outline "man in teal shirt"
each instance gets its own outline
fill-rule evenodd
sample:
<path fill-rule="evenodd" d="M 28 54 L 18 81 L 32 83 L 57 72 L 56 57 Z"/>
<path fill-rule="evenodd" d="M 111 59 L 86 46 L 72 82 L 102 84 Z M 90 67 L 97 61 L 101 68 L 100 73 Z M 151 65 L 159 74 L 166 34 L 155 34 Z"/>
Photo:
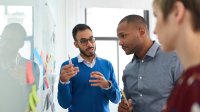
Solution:
<path fill-rule="evenodd" d="M 118 108 L 119 112 L 161 112 L 163 107 L 175 84 L 181 73 L 183 68 L 181 67 L 180 62 L 175 52 L 170 53 L 166 53 L 162 51 L 158 43 L 151 40 L 148 34 L 148 30 L 144 18 L 138 15 L 128 15 L 119 22 L 117 30 L 117 34 L 119 39 L 119 43 L 127 55 L 135 53 L 133 59 L 127 64 L 123 73 L 122 79 L 124 84 L 124 90 L 128 100 L 129 100 L 129 107 L 123 99 Z"/>

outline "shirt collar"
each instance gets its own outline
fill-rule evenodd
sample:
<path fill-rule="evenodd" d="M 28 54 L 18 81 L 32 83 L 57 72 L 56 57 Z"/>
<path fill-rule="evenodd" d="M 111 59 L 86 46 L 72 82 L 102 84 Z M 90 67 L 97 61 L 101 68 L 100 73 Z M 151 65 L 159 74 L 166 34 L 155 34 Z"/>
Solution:
<path fill-rule="evenodd" d="M 89 63 L 84 59 L 82 58 L 80 54 L 76 57 L 78 58 L 78 63 L 84 62 Z M 94 62 L 95 59 L 96 61 L 96 56 L 97 58 L 96 54 L 95 57 L 92 62 Z"/>
<path fill-rule="evenodd" d="M 78 63 L 80 63 L 84 61 L 84 60 L 80 55 L 80 53 L 77 57 L 78 59 Z"/>
<path fill-rule="evenodd" d="M 154 58 L 159 47 L 159 44 L 157 42 L 153 41 L 153 44 L 147 52 L 145 56 L 145 59 L 143 60 L 150 58 Z M 132 62 L 136 59 L 137 60 L 141 60 L 139 59 L 138 59 L 136 55 L 134 55 L 132 61 Z"/>
<path fill-rule="evenodd" d="M 148 51 L 146 55 L 151 57 L 154 58 L 159 47 L 159 44 L 154 41 L 153 40 L 153 45 L 151 47 Z"/>

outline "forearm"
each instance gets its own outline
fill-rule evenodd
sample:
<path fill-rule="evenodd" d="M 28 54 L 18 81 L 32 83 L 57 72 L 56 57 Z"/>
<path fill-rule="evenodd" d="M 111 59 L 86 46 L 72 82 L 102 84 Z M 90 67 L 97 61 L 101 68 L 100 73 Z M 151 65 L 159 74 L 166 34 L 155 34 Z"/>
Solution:
<path fill-rule="evenodd" d="M 60 105 L 62 107 L 66 109 L 67 108 L 71 105 L 72 99 L 71 93 L 70 86 L 69 84 L 65 84 L 65 85 L 60 83 L 59 81 L 58 88 L 58 94 L 57 98 Z"/>
<path fill-rule="evenodd" d="M 118 103 L 120 101 L 121 97 L 120 92 L 118 86 L 117 86 L 114 84 L 112 84 L 110 89 L 107 90 L 103 89 L 103 91 L 109 99 L 110 101 L 114 103 Z"/>

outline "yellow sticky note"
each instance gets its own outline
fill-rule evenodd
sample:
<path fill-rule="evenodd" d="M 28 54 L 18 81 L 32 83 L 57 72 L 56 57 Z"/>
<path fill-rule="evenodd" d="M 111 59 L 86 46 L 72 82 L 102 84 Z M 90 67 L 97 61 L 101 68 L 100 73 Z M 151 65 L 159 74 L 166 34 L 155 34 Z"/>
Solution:
<path fill-rule="evenodd" d="M 39 99 L 36 92 L 36 86 L 35 83 L 32 87 L 32 96 L 35 104 L 36 106 L 39 102 Z"/>
<path fill-rule="evenodd" d="M 36 107 L 34 103 L 33 98 L 32 91 L 29 95 L 29 103 L 30 111 L 35 112 L 36 112 Z"/>

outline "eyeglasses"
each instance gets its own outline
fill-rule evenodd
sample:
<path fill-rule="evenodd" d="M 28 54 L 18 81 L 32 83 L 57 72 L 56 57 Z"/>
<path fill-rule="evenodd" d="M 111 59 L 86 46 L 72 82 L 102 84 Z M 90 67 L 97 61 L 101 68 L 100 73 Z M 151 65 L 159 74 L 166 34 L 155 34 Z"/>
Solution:
<path fill-rule="evenodd" d="M 90 43 L 94 43 L 95 42 L 95 38 L 93 36 L 92 38 L 86 39 L 85 38 L 81 38 L 78 42 L 82 43 L 81 44 L 86 46 L 88 44 L 88 40 Z"/>

